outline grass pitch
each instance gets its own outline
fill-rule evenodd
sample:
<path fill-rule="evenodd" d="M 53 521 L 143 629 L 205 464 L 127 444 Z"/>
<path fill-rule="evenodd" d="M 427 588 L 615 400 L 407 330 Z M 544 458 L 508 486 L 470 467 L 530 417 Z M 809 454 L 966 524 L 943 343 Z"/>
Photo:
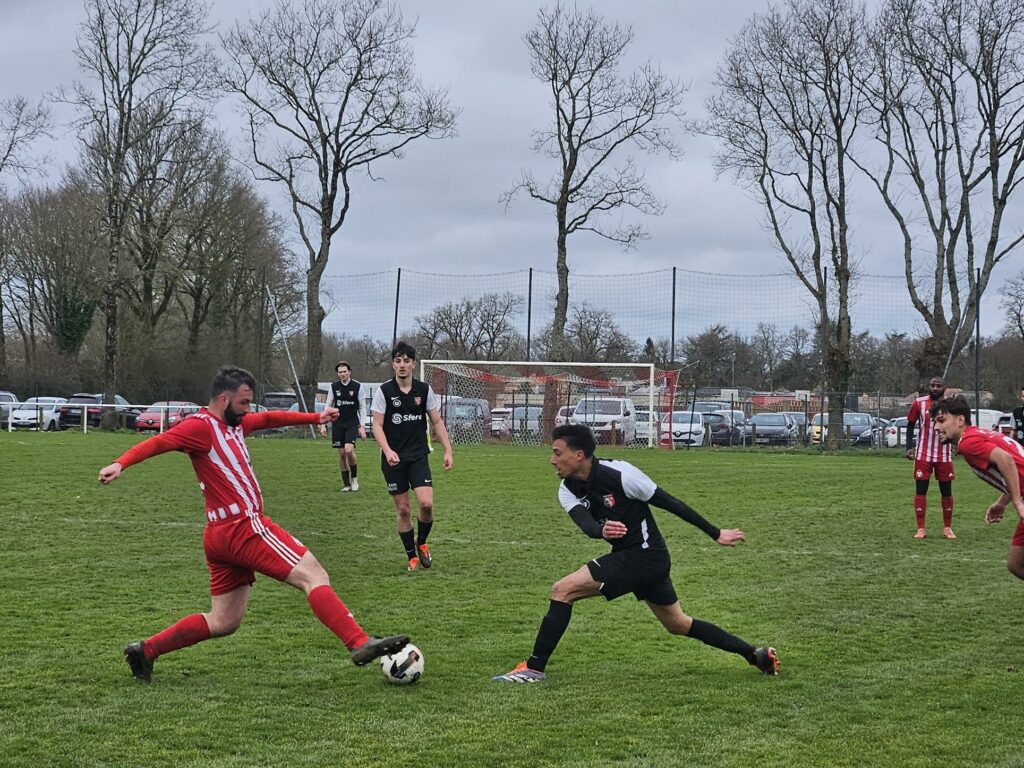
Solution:
<path fill-rule="evenodd" d="M 937 488 L 931 488 L 927 540 L 914 542 L 910 463 L 892 456 L 751 452 L 600 452 L 629 459 L 720 527 L 743 527 L 749 542 L 735 549 L 722 548 L 667 512 L 655 511 L 673 554 L 673 576 L 684 610 L 757 643 L 778 646 L 783 675 L 765 679 L 738 657 L 665 633 L 644 605 L 628 598 L 579 602 L 543 685 L 511 686 L 488 681 L 528 655 L 553 582 L 608 548 L 579 533 L 560 509 L 546 449 L 490 446 L 456 449 L 456 469 L 446 476 L 435 461 L 436 509 L 432 570 L 408 574 L 372 444 L 360 444 L 362 492 L 339 495 L 335 453 L 323 441 L 250 440 L 269 515 L 305 542 L 324 563 L 339 594 L 371 633 L 408 632 L 425 653 L 426 672 L 417 686 L 389 687 L 376 667 L 354 668 L 340 644 L 313 616 L 299 591 L 258 578 L 245 622 L 236 634 L 159 658 L 151 686 L 135 682 L 121 656 L 122 647 L 208 605 L 201 497 L 187 458 L 173 453 L 131 468 L 109 488 L 96 483 L 97 471 L 138 438 L 119 434 L 11 434 L 0 433 L 3 539 L 0 562 L 0 766 L 117 766 L 1022 766 L 1020 689 L 1024 658 L 1023 587 L 1003 567 L 1012 524 L 984 527 L 981 516 L 994 494 L 957 462 L 955 542 L 942 540 Z"/>

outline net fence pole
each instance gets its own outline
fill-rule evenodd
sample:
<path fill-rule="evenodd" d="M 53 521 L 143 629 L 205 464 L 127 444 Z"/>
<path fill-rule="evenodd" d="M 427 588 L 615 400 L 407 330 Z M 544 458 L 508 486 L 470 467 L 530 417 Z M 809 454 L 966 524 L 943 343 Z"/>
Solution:
<path fill-rule="evenodd" d="M 671 339 L 670 364 L 674 365 L 676 358 L 676 290 L 677 268 L 673 265 L 672 272 L 672 283 L 671 298 L 671 322 L 670 335 Z"/>
<path fill-rule="evenodd" d="M 399 311 L 401 280 L 401 266 L 397 270 L 396 288 L 395 295 L 394 316 L 393 325 L 392 348 L 394 347 L 397 341 L 397 332 Z"/>
<path fill-rule="evenodd" d="M 286 356 L 301 406 L 303 411 L 307 411 L 307 407 L 301 385 L 297 373 L 286 337 L 284 335 L 282 326 L 279 317 L 276 302 L 270 290 L 268 284 L 264 286 L 275 321 L 276 326 L 286 353 Z M 310 432 L 314 439 L 316 438 L 316 432 L 312 424 L 309 425 Z"/>
<path fill-rule="evenodd" d="M 533 268 L 531 267 L 528 271 L 527 322 L 525 358 L 527 362 L 531 361 L 531 342 L 532 320 L 532 298 L 533 276 Z"/>
<path fill-rule="evenodd" d="M 650 384 L 649 385 L 648 410 L 648 448 L 653 447 L 654 415 L 654 398 L 655 376 L 655 365 L 651 364 L 649 375 Z"/>
<path fill-rule="evenodd" d="M 981 271 L 978 267 L 976 271 L 975 294 L 976 319 L 975 338 L 975 406 L 976 412 L 975 425 L 978 426 L 980 419 L 980 364 L 981 334 L 980 330 L 981 320 L 981 307 L 980 302 L 981 294 L 980 287 Z"/>

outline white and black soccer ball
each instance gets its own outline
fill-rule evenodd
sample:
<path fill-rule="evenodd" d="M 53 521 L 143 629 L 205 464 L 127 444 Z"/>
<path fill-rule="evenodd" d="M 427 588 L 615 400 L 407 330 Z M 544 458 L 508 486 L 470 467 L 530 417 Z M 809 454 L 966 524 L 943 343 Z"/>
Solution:
<path fill-rule="evenodd" d="M 380 658 L 382 672 L 385 678 L 390 684 L 405 685 L 417 682 L 423 673 L 424 667 L 423 655 L 418 647 L 410 643 L 405 645 L 401 650 L 389 655 L 385 655 Z"/>

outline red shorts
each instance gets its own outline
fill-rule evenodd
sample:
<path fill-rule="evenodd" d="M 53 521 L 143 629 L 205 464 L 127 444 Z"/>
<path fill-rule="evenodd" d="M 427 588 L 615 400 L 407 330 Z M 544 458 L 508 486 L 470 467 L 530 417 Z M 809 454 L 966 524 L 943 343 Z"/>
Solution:
<path fill-rule="evenodd" d="M 241 516 L 233 522 L 209 525 L 204 529 L 204 548 L 211 577 L 210 584 L 211 595 L 225 594 L 245 585 L 251 585 L 255 580 L 254 571 L 283 582 L 307 550 L 305 546 L 262 513 L 257 517 Z"/>
<path fill-rule="evenodd" d="M 1011 545 L 1017 547 L 1024 546 L 1024 521 L 1019 521 L 1014 532 L 1013 537 L 1011 541 Z M 1007 506 L 1009 510 L 1013 510 L 1012 504 Z"/>
<path fill-rule="evenodd" d="M 927 480 L 931 478 L 934 469 L 937 481 L 952 481 L 954 478 L 953 462 L 931 462 L 915 459 L 914 464 L 914 474 L 915 480 Z"/>

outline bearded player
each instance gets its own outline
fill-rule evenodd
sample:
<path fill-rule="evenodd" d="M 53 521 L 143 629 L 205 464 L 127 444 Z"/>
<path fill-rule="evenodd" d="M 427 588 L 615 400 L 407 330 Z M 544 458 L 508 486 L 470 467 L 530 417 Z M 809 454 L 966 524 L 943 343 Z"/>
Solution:
<path fill-rule="evenodd" d="M 317 414 L 276 411 L 249 413 L 256 382 L 250 373 L 240 368 L 222 367 L 212 381 L 210 404 L 165 432 L 136 445 L 98 473 L 101 484 L 110 484 L 128 467 L 162 453 L 177 450 L 189 455 L 205 499 L 204 549 L 210 576 L 211 610 L 187 616 L 157 634 L 126 646 L 123 652 L 134 677 L 149 683 L 156 657 L 214 637 L 230 635 L 241 625 L 257 571 L 303 591 L 315 616 L 345 644 L 355 665 L 364 665 L 377 657 L 397 651 L 408 643 L 408 636 L 369 637 L 331 587 L 327 573 L 309 549 L 265 515 L 262 493 L 252 467 L 245 439 L 251 431 L 289 425 L 331 422 L 339 413 L 332 407 Z"/>
<path fill-rule="evenodd" d="M 930 479 L 934 471 L 940 490 L 943 519 L 943 534 L 948 540 L 957 538 L 951 527 L 953 512 L 952 482 L 954 478 L 951 448 L 949 444 L 943 444 L 932 427 L 931 409 L 944 395 L 946 388 L 942 377 L 936 376 L 929 381 L 928 394 L 915 398 L 908 413 L 907 438 L 907 458 L 914 460 L 914 475 L 916 486 L 914 505 L 917 527 L 914 539 L 925 539 L 926 498 Z M 915 428 L 919 425 L 918 436 L 915 443 Z"/>

